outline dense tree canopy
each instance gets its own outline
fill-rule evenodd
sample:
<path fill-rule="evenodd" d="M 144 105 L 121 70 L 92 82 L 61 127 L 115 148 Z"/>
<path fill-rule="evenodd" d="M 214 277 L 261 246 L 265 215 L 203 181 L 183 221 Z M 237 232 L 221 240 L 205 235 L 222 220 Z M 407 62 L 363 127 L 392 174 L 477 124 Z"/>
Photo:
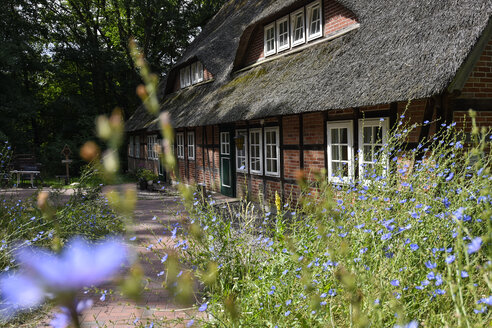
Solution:
<path fill-rule="evenodd" d="M 0 116 L 0 139 L 9 139 L 17 153 L 35 153 L 44 164 L 60 162 L 60 151 L 65 143 L 75 149 L 94 135 L 94 120 L 97 115 L 109 113 L 116 107 L 122 108 L 128 118 L 140 102 L 134 92 L 140 80 L 131 58 L 127 43 L 130 38 L 135 38 L 143 51 L 153 71 L 162 76 L 179 57 L 188 44 L 226 0 L 4 0 L 0 16 Z M 50 164 L 54 173 L 58 169 Z"/>

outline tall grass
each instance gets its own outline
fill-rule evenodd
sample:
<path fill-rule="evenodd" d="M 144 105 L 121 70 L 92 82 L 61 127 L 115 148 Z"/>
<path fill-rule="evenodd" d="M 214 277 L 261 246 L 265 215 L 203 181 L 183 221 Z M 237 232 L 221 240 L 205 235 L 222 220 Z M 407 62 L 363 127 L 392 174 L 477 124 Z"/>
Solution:
<path fill-rule="evenodd" d="M 454 124 L 443 126 L 431 139 L 422 141 L 415 149 L 405 149 L 405 141 L 415 126 L 402 124 L 396 126 L 380 153 L 373 169 L 365 169 L 358 179 L 343 185 L 331 185 L 324 176 L 314 184 L 300 181 L 305 190 L 297 204 L 282 204 L 278 196 L 276 202 L 276 213 L 266 213 L 245 202 L 238 208 L 228 211 L 216 207 L 209 198 L 199 202 L 199 198 L 190 209 L 190 220 L 184 257 L 194 266 L 194 273 L 202 283 L 204 302 L 212 319 L 203 325 L 213 327 L 391 327 L 395 325 L 419 324 L 426 327 L 484 327 L 490 323 L 492 299 L 490 275 L 492 269 L 490 241 L 491 234 L 490 131 L 479 131 L 475 125 L 471 137 L 455 129 Z"/>

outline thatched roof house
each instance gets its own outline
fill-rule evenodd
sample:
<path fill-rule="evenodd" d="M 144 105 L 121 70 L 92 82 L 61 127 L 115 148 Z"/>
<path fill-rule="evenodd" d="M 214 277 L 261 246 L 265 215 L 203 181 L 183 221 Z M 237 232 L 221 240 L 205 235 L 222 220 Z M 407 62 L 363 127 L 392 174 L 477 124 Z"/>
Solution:
<path fill-rule="evenodd" d="M 263 53 L 269 51 L 266 44 L 268 23 L 277 22 L 277 45 L 283 17 L 290 18 L 303 7 L 306 30 L 309 25 L 309 10 L 319 1 L 269 0 L 232 0 L 207 24 L 163 82 L 162 109 L 170 112 L 175 128 L 194 128 L 225 124 L 235 125 L 257 119 L 276 118 L 281 121 L 283 116 L 315 112 L 324 113 L 325 122 L 334 110 L 362 109 L 378 105 L 392 116 L 390 105 L 413 99 L 421 99 L 429 117 L 443 115 L 452 118 L 451 110 L 455 104 L 469 104 L 473 97 L 466 97 L 467 101 L 456 101 L 446 106 L 434 99 L 431 107 L 426 99 L 439 96 L 462 98 L 466 84 L 490 43 L 492 4 L 491 0 L 337 0 L 323 0 L 318 4 L 323 8 L 324 32 L 321 38 L 297 47 L 293 46 L 268 58 L 264 53 L 257 58 L 251 56 L 251 49 L 260 44 Z M 179 87 L 180 71 L 198 60 L 203 66 L 210 78 L 184 89 Z M 152 133 L 158 129 L 157 125 L 142 107 L 127 121 L 127 131 Z M 484 79 L 485 91 L 472 102 L 484 107 L 484 99 L 492 99 L 486 91 L 492 84 Z M 330 31 L 327 26 L 340 17 L 346 18 L 348 23 Z M 292 34 L 294 21 L 289 19 Z"/>

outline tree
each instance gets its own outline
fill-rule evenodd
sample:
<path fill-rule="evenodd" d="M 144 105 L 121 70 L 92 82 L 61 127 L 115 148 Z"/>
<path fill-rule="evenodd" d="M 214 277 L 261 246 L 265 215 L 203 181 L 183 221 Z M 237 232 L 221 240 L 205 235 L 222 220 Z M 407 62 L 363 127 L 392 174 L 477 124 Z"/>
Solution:
<path fill-rule="evenodd" d="M 7 0 L 6 10 L 0 12 L 0 38 L 3 42 L 0 51 L 0 114 L 4 119 L 0 123 L 0 130 L 10 138 L 18 152 L 35 151 L 45 163 L 59 163 L 59 152 L 65 143 L 75 149 L 93 135 L 94 121 L 97 115 L 110 113 L 116 106 L 122 108 L 128 118 L 140 103 L 134 91 L 141 80 L 132 62 L 128 45 L 129 38 L 134 38 L 142 49 L 153 71 L 163 77 L 181 55 L 188 44 L 225 1 L 199 0 Z"/>

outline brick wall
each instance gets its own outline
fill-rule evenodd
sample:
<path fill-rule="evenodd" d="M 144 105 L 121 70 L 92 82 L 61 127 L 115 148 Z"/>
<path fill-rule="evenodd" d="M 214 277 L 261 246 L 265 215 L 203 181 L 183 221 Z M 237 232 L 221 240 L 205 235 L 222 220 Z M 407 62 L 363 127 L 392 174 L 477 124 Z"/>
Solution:
<path fill-rule="evenodd" d="M 461 129 L 470 134 L 472 127 L 472 121 L 469 116 L 467 111 L 455 111 L 453 114 L 453 121 L 457 123 L 457 128 Z M 484 128 L 488 129 L 492 128 L 492 111 L 481 111 L 477 111 L 475 120 L 476 124 L 479 128 L 485 127 Z M 492 106 L 491 109 L 492 110 Z"/>
<path fill-rule="evenodd" d="M 492 98 L 492 38 L 486 47 L 479 60 L 476 64 L 470 76 L 465 84 L 461 94 L 460 98 Z"/>
<path fill-rule="evenodd" d="M 397 122 L 401 121 L 405 124 L 411 125 L 415 123 L 422 124 L 424 120 L 424 115 L 427 102 L 427 99 L 423 99 L 419 100 L 412 100 L 409 106 L 407 102 L 398 102 L 398 113 Z M 411 131 L 406 142 L 417 143 L 418 144 L 421 130 L 420 126 Z M 401 116 L 404 114 L 403 119 Z"/>
<path fill-rule="evenodd" d="M 315 180 L 315 174 L 326 168 L 325 167 L 325 150 L 310 150 L 308 151 L 304 151 L 304 170 L 307 177 L 309 181 L 314 182 Z"/>
<path fill-rule="evenodd" d="M 312 144 L 324 144 L 324 120 L 323 113 L 319 112 L 314 113 L 303 114 L 303 141 L 305 145 Z"/>
<path fill-rule="evenodd" d="M 283 136 L 283 140 L 284 144 L 293 144 L 291 145 L 299 144 L 299 116 L 297 115 L 295 116 L 285 116 L 282 118 L 283 132 L 282 130 Z"/>
<path fill-rule="evenodd" d="M 300 152 L 297 150 L 284 150 L 284 177 L 287 179 L 296 179 L 296 174 L 297 172 L 300 168 Z"/>
<path fill-rule="evenodd" d="M 357 19 L 353 13 L 335 1 L 328 0 L 324 0 L 323 16 L 324 22 L 324 35 L 329 36 L 353 24 L 357 23 Z M 252 34 L 244 57 L 243 66 L 246 66 L 254 63 L 264 58 L 264 26 L 282 17 L 285 17 L 285 13 L 280 14 L 282 15 L 275 16 L 267 22 L 256 27 Z M 293 12 L 299 8 L 297 8 L 291 11 Z"/>
<path fill-rule="evenodd" d="M 333 1 L 325 0 L 324 3 L 324 14 L 323 12 L 325 22 L 324 29 L 324 34 L 329 35 L 334 33 L 353 24 L 357 23 L 355 15 L 350 11 L 337 2 Z"/>

